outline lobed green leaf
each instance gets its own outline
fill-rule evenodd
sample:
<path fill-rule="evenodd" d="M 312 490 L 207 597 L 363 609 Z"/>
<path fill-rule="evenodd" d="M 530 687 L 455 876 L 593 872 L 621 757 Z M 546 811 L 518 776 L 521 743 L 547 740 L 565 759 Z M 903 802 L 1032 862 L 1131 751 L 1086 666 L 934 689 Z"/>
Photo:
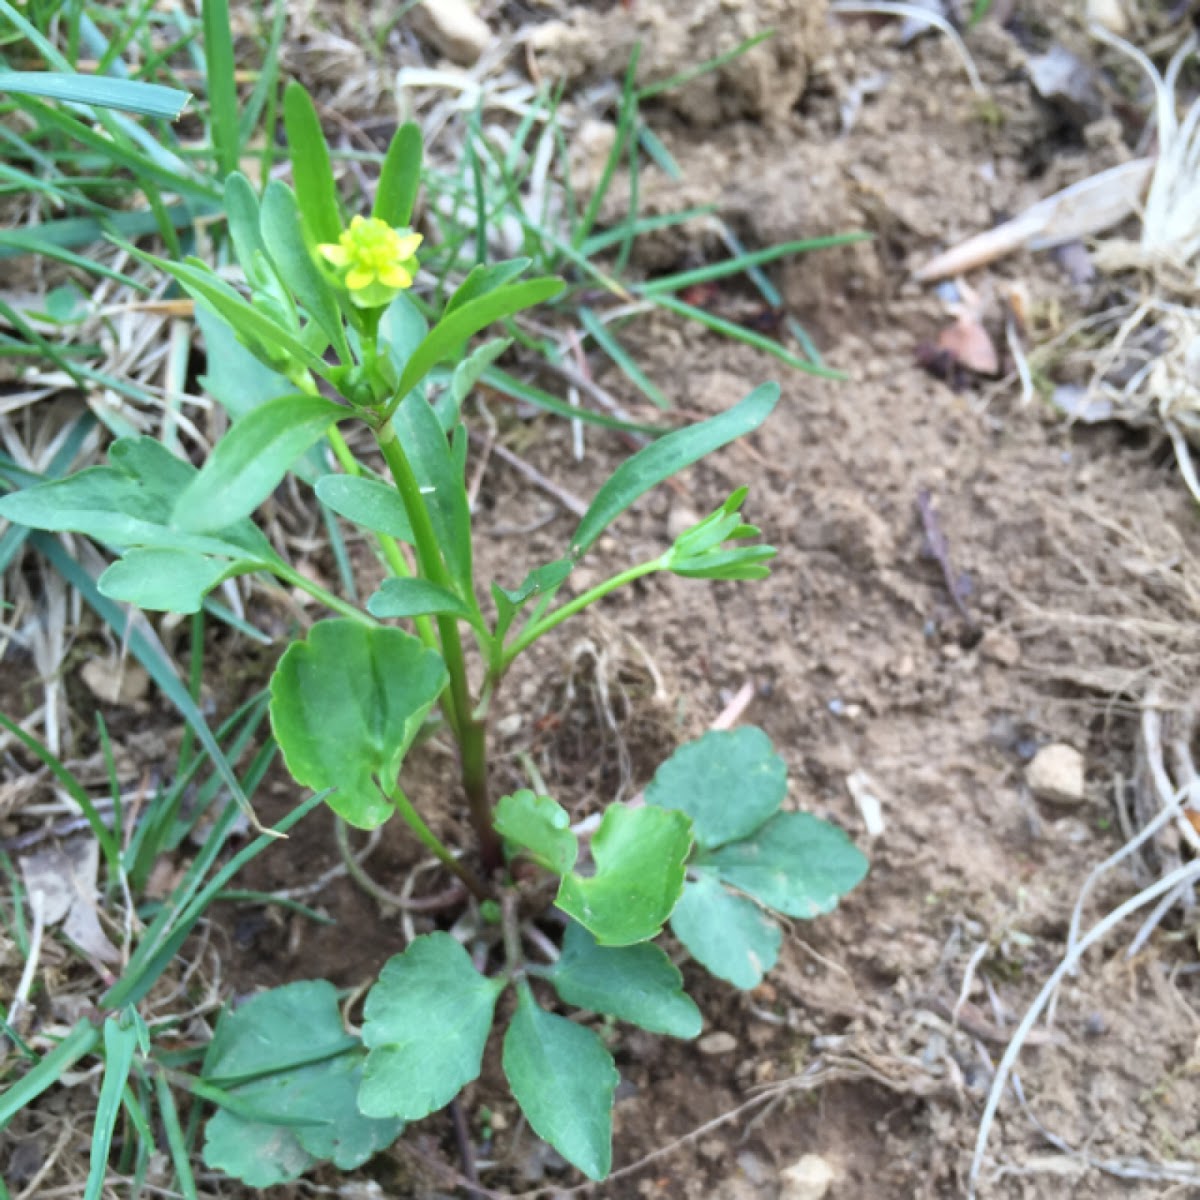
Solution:
<path fill-rule="evenodd" d="M 721 879 L 775 910 L 789 916 L 808 919 L 834 910 L 839 899 L 865 878 L 869 862 L 841 829 L 810 814 L 786 812 L 775 815 L 751 836 L 697 856 L 696 867 L 713 869 Z"/>
<path fill-rule="evenodd" d="M 588 877 L 573 872 L 563 878 L 555 903 L 590 931 L 602 945 L 621 946 L 648 940 L 661 931 L 682 891 L 687 857 L 692 844 L 691 823 L 684 813 L 653 807 L 633 809 L 614 804 L 607 809 L 590 845 L 596 871 Z"/>
<path fill-rule="evenodd" d="M 486 978 L 475 969 L 466 950 L 446 932 L 418 936 L 403 953 L 390 959 L 368 994 L 364 1008 L 363 1040 L 369 1051 L 358 1101 L 361 1112 L 370 1116 L 417 1120 L 447 1105 L 464 1086 L 478 1077 L 496 1003 L 505 981 Z"/>
<path fill-rule="evenodd" d="M 682 975 L 658 946 L 648 943 L 618 947 L 601 946 L 583 926 L 573 922 L 567 927 L 561 956 L 547 975 L 564 1003 L 615 1017 L 654 1032 L 687 1039 L 697 1037 L 703 1027 L 700 1011 L 683 989 Z"/>
<path fill-rule="evenodd" d="M 495 810 L 494 827 L 503 838 L 525 852 L 542 866 L 558 875 L 564 875 L 574 867 L 578 853 L 578 840 L 569 827 L 570 819 L 565 809 L 548 796 L 540 796 L 527 789 L 500 798 Z"/>
<path fill-rule="evenodd" d="M 517 1009 L 504 1039 L 502 1062 L 512 1092 L 534 1131 L 592 1180 L 602 1180 L 611 1170 L 612 1101 L 619 1077 L 610 1054 L 594 1032 L 538 1007 L 527 984 L 519 988 Z"/>
<path fill-rule="evenodd" d="M 249 411 L 218 443 L 200 473 L 177 498 L 172 520 L 181 528 L 197 532 L 215 531 L 249 516 L 278 485 L 294 462 L 325 436 L 332 424 L 351 415 L 351 411 L 319 396 L 300 394 L 273 399 Z"/>
<path fill-rule="evenodd" d="M 671 930 L 696 961 L 716 976 L 743 990 L 755 988 L 777 961 L 782 938 L 780 927 L 755 902 L 726 890 L 712 874 L 700 873 L 696 879 L 688 881 L 670 920 Z"/>
<path fill-rule="evenodd" d="M 316 790 L 335 788 L 328 805 L 352 825 L 368 829 L 381 825 L 395 810 L 390 797 L 404 757 L 426 716 L 447 684 L 447 673 L 440 656 L 411 635 L 395 628 L 373 628 L 347 618 L 318 622 L 303 641 L 293 643 L 283 655 L 271 680 L 271 725 L 292 776 L 301 784 Z"/>
<path fill-rule="evenodd" d="M 684 812 L 690 817 L 697 847 L 704 851 L 750 836 L 781 807 L 787 791 L 786 764 L 774 749 L 768 736 L 758 727 L 744 726 L 729 731 L 712 731 L 678 748 L 659 768 L 645 791 L 646 803 Z"/>

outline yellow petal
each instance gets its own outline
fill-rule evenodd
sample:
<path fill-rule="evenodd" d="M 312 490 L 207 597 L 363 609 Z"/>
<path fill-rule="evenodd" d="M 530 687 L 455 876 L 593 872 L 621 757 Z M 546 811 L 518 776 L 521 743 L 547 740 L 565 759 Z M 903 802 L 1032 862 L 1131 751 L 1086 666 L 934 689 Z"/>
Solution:
<path fill-rule="evenodd" d="M 322 244 L 317 247 L 319 252 L 331 265 L 341 268 L 347 266 L 350 260 L 350 253 L 344 246 L 337 244 Z"/>
<path fill-rule="evenodd" d="M 423 235 L 415 233 L 398 237 L 394 247 L 396 258 L 401 259 L 408 259 L 414 255 L 423 240 Z"/>
<path fill-rule="evenodd" d="M 360 214 L 353 217 L 350 224 L 350 229 L 353 230 L 366 223 L 364 218 Z"/>
<path fill-rule="evenodd" d="M 375 279 L 374 273 L 361 267 L 353 267 L 347 275 L 345 281 L 347 287 L 351 290 L 360 290 L 369 286 Z"/>
<path fill-rule="evenodd" d="M 413 281 L 412 275 L 402 266 L 398 264 L 389 264 L 378 275 L 379 280 L 388 287 L 398 289 L 405 289 L 411 286 Z"/>

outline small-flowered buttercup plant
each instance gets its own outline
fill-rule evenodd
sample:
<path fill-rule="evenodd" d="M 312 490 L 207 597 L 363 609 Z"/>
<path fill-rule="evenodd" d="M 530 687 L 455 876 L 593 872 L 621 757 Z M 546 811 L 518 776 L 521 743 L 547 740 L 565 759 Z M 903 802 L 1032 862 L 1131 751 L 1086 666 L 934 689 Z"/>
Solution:
<path fill-rule="evenodd" d="M 657 438 L 620 465 L 597 493 L 561 557 L 481 593 L 474 569 L 462 402 L 509 341 L 495 338 L 468 352 L 471 337 L 560 292 L 555 278 L 524 279 L 527 260 L 477 264 L 436 312 L 414 295 L 422 236 L 412 230 L 422 147 L 415 126 L 401 126 L 387 152 L 371 214 L 344 221 L 326 146 L 309 95 L 293 84 L 284 97 L 295 188 L 273 179 L 261 194 L 238 173 L 224 187 L 229 236 L 249 297 L 198 260 L 153 260 L 194 299 L 209 348 L 208 389 L 235 420 L 199 470 L 148 437 L 117 440 L 107 465 L 5 497 L 0 515 L 33 527 L 90 534 L 118 553 L 98 585 L 107 596 L 151 610 L 196 613 L 212 590 L 236 575 L 263 572 L 311 594 L 331 611 L 284 651 L 270 683 L 272 729 L 292 776 L 350 825 L 371 830 L 397 815 L 452 879 L 425 931 L 387 962 L 365 996 L 359 1031 L 347 1031 L 336 990 L 323 980 L 292 984 L 257 995 L 218 1020 L 195 1090 L 218 1105 L 206 1128 L 205 1161 L 257 1188 L 294 1178 L 322 1159 L 353 1168 L 476 1080 L 497 1014 L 506 1021 L 500 1063 L 530 1127 L 593 1180 L 608 1174 L 616 1070 L 606 1042 L 586 1023 L 561 1015 L 559 1005 L 589 1010 L 675 1037 L 695 1038 L 703 1022 L 676 965 L 654 941 L 667 928 L 701 965 L 738 988 L 754 988 L 779 955 L 782 918 L 809 918 L 828 911 L 863 877 L 867 863 L 841 831 L 809 814 L 787 810 L 785 764 L 758 728 L 712 733 L 679 749 L 660 767 L 638 804 L 607 803 L 597 823 L 579 824 L 540 785 L 494 799 L 489 790 L 487 731 L 492 699 L 516 657 L 551 630 L 624 584 L 659 571 L 699 579 L 762 579 L 775 552 L 741 516 L 744 487 L 660 554 L 562 599 L 573 569 L 615 519 L 656 484 L 764 423 L 779 395 L 767 384 L 715 417 Z M 388 576 L 362 607 L 309 580 L 279 554 L 251 516 L 291 470 L 323 506 L 372 538 Z M 461 791 L 475 844 L 446 845 L 425 820 L 432 797 L 408 795 L 400 783 L 404 755 L 435 721 L 457 742 Z M 379 451 L 375 461 L 352 453 L 340 427 L 365 426 Z"/>

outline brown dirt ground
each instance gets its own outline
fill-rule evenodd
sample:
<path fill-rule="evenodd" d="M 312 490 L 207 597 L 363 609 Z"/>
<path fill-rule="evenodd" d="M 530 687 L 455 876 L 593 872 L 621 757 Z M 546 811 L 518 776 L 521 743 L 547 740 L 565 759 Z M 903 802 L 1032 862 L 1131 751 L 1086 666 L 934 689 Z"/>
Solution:
<path fill-rule="evenodd" d="M 975 379 L 953 388 L 918 365 L 918 348 L 948 322 L 942 302 L 906 280 L 923 257 L 1124 154 L 1125 140 L 1068 130 L 1030 95 L 1017 36 L 985 24 L 970 42 L 1002 118 L 979 106 L 947 44 L 929 37 L 902 48 L 872 23 L 826 24 L 801 1 L 721 6 L 752 26 L 795 19 L 808 33 L 725 69 L 728 86 L 674 98 L 650 114 L 687 178 L 643 181 L 651 208 L 712 200 L 749 245 L 863 227 L 873 242 L 792 262 L 774 272 L 788 305 L 850 381 L 821 384 L 717 338 L 659 320 L 625 335 L 647 369 L 690 414 L 716 413 L 766 378 L 780 378 L 785 397 L 765 431 L 693 470 L 623 520 L 585 569 L 597 573 L 661 552 L 675 523 L 710 509 L 742 482 L 753 486 L 746 510 L 781 553 L 771 579 L 754 585 L 715 585 L 655 577 L 539 646 L 500 699 L 496 786 L 519 779 L 518 752 L 532 753 L 556 796 L 576 810 L 646 780 L 675 743 L 700 731 L 747 679 L 758 689 L 747 717 L 769 732 L 790 766 L 792 803 L 842 823 L 871 855 L 871 875 L 832 917 L 792 929 L 779 967 L 754 994 L 742 995 L 686 969 L 710 1031 L 732 1032 L 738 1048 L 721 1056 L 618 1027 L 612 1043 L 624 1078 L 616 1110 L 615 1163 L 624 1167 L 759 1097 L 759 1105 L 594 1190 L 595 1196 L 789 1200 L 780 1173 L 805 1154 L 821 1155 L 836 1171 L 830 1200 L 962 1197 L 982 1101 L 1008 1032 L 1060 958 L 1071 908 L 1089 870 L 1121 845 L 1114 805 L 1134 767 L 1138 705 L 1152 682 L 1183 701 L 1198 659 L 1195 513 L 1160 442 L 1122 429 L 1068 429 L 1039 405 Z M 1186 927 L 1170 921 L 1132 961 L 1113 938 L 1062 991 L 1053 1035 L 1023 1054 L 1019 1074 L 1033 1115 L 1087 1158 L 1056 1151 L 1010 1097 L 1001 1110 L 980 1195 L 997 1198 L 1166 1196 L 1167 1183 L 1116 1178 L 1087 1164 L 1136 1156 L 1156 1162 L 1200 1157 L 1195 948 Z M 339 924 L 328 928 L 228 907 L 213 935 L 232 991 L 317 975 L 362 986 L 398 946 L 397 924 L 343 879 L 318 898 Z M 575 84 L 619 69 L 634 31 L 662 29 L 679 5 L 640 0 L 573 13 L 571 30 L 538 33 L 543 70 L 573 73 Z M 448 1121 L 435 1117 L 358 1173 L 359 1195 L 432 1197 L 453 1192 L 454 1145 Z M 503 1192 L 576 1182 L 524 1134 L 492 1056 L 465 1109 L 501 1115 L 484 1183 Z M 589 431 L 584 462 L 572 462 L 568 428 L 554 420 L 518 421 L 502 414 L 502 436 L 542 471 L 586 498 L 624 452 L 617 438 Z M 481 489 L 481 575 L 521 576 L 508 530 L 555 507 L 493 459 Z M 263 890 L 295 885 L 337 862 L 328 815 L 315 814 L 284 849 L 258 859 L 242 882 Z M 1056 808 L 1030 796 L 1023 769 L 1035 748 L 1066 741 L 1087 756 L 1087 800 Z M 975 282 L 1024 281 L 1045 318 L 1097 304 L 1047 259 L 1017 256 Z M 930 493 L 956 569 L 970 582 L 963 616 L 926 544 L 917 500 Z M 437 743 L 419 752 L 407 776 L 410 795 L 446 795 L 453 762 Z M 712 249 L 702 235 L 654 240 L 636 267 L 677 270 Z M 882 801 L 886 830 L 869 843 L 845 780 L 864 770 Z M 522 547 L 530 565 L 558 552 L 572 525 L 561 511 Z M 390 829 L 369 867 L 383 881 L 412 861 L 400 833 Z M 838 106 L 855 81 L 884 80 L 843 133 Z M 1092 897 L 1097 917 L 1137 889 L 1121 871 Z M 270 820 L 296 801 L 294 786 L 275 776 L 260 810 Z M 1014 28 L 1040 45 L 1050 36 L 1023 4 Z M 972 959 L 978 966 L 962 1018 L 950 1017 Z M 751 295 L 731 287 L 710 302 L 746 312 Z M 214 701 L 224 709 L 242 685 L 216 683 Z M 616 375 L 600 380 L 632 405 L 636 400 Z M 679 62 L 699 55 L 687 32 L 683 30 Z M 241 1194 L 210 1179 L 211 1194 Z M 650 71 L 675 69 L 651 54 Z"/>

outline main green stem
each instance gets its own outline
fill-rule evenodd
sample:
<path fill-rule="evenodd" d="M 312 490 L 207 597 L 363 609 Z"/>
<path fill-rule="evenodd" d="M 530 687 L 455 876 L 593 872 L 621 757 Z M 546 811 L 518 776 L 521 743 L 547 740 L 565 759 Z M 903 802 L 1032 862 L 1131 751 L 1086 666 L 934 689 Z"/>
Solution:
<path fill-rule="evenodd" d="M 468 803 L 472 825 L 479 840 L 481 859 L 486 872 L 490 873 L 502 864 L 501 842 L 492 825 L 492 809 L 488 791 L 486 742 L 486 723 L 474 716 L 463 648 L 456 617 L 443 614 L 436 617 L 442 652 L 450 679 L 450 719 L 459 742 L 461 778 Z M 413 529 L 416 553 L 422 576 L 452 592 L 458 591 L 445 566 L 428 510 L 418 482 L 390 420 L 376 432 L 376 438 L 402 500 Z"/>

